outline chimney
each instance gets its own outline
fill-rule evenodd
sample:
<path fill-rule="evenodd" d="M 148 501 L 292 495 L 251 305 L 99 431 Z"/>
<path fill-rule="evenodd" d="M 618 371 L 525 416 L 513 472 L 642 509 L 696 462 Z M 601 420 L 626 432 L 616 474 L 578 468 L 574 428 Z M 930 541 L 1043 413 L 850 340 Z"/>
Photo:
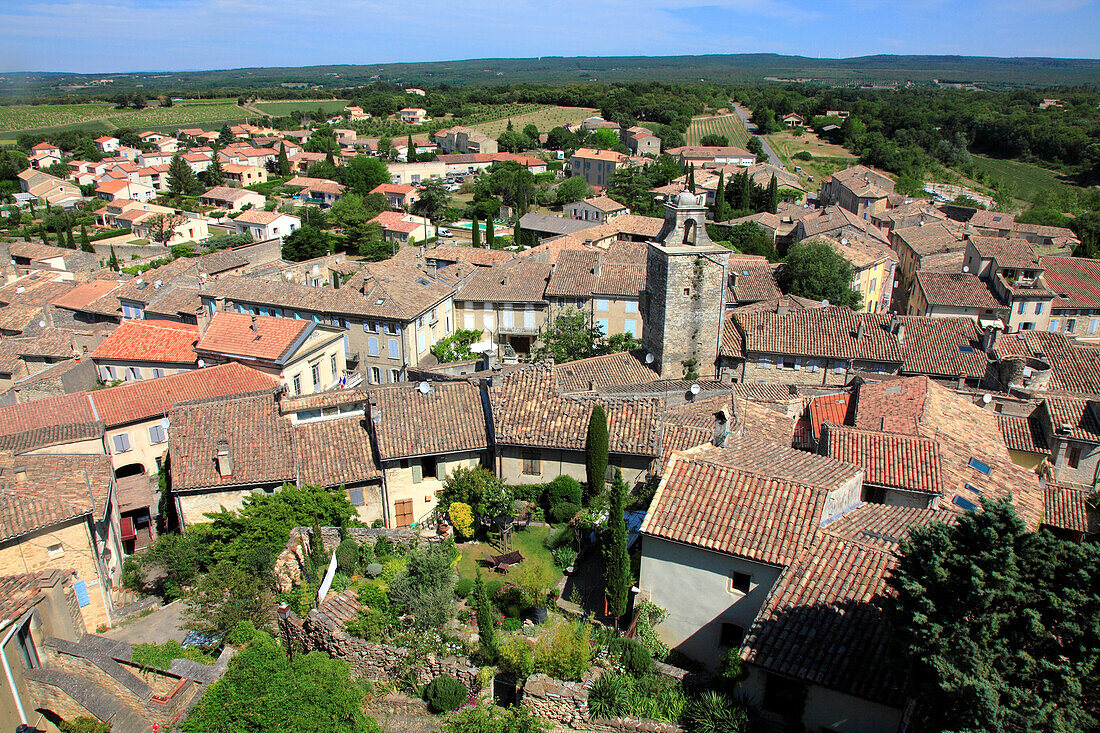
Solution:
<path fill-rule="evenodd" d="M 258 332 L 257 318 L 254 314 L 251 318 L 250 329 L 254 332 Z"/>
<path fill-rule="evenodd" d="M 728 273 L 728 287 L 732 289 L 737 286 L 737 279 L 738 273 L 732 271 Z"/>
<path fill-rule="evenodd" d="M 1058 432 L 1059 434 L 1066 435 L 1072 432 L 1073 427 L 1071 423 L 1067 422 L 1064 422 L 1059 425 Z"/>
<path fill-rule="evenodd" d="M 228 439 L 219 439 L 216 444 L 217 451 L 216 456 L 217 469 L 220 477 L 225 478 L 232 476 L 233 472 L 233 462 L 229 447 Z"/>
<path fill-rule="evenodd" d="M 790 301 L 786 298 L 780 298 L 777 303 L 776 314 L 782 316 L 787 315 L 789 311 Z"/>
<path fill-rule="evenodd" d="M 981 347 L 987 354 L 995 348 L 1000 330 L 992 325 L 984 327 L 981 338 Z"/>
<path fill-rule="evenodd" d="M 861 317 L 858 322 L 856 336 L 857 341 L 861 339 L 863 334 L 864 327 L 864 323 Z"/>
<path fill-rule="evenodd" d="M 20 466 L 16 466 L 12 469 L 15 480 L 19 483 L 23 483 L 26 481 L 27 477 L 26 467 L 21 465 Z"/>
<path fill-rule="evenodd" d="M 895 332 L 899 346 L 905 346 L 905 323 L 899 319 L 895 319 Z"/>

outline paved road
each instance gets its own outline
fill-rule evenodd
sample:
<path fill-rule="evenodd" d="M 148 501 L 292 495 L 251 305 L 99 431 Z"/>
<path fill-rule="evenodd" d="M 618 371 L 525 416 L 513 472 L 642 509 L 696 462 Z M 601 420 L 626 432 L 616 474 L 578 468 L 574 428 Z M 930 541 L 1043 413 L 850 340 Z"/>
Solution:
<path fill-rule="evenodd" d="M 739 105 L 735 104 L 733 108 L 751 134 L 759 139 L 762 145 L 763 150 L 769 157 L 769 162 L 773 164 L 782 167 L 782 160 L 771 147 L 765 137 L 758 134 L 756 126 L 751 123 L 745 110 Z"/>
<path fill-rule="evenodd" d="M 182 642 L 188 630 L 184 627 L 186 620 L 183 616 L 185 605 L 180 599 L 160 608 L 151 614 L 135 619 L 107 632 L 104 636 L 133 644 L 145 643 L 159 644 L 172 639 Z"/>

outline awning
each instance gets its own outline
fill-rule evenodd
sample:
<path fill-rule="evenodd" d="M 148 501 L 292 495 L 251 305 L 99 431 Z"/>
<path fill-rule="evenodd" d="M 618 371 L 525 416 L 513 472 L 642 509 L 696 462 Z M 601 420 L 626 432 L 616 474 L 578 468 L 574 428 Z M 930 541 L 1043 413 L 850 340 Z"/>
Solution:
<path fill-rule="evenodd" d="M 136 533 L 134 521 L 133 517 L 122 517 L 120 522 L 121 526 L 121 538 L 123 541 L 136 539 Z"/>

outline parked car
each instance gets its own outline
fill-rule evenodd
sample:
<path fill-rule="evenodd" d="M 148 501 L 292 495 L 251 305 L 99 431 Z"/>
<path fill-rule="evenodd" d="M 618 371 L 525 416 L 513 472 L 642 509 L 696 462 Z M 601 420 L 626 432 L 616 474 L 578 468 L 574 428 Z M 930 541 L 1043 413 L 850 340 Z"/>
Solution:
<path fill-rule="evenodd" d="M 439 228 L 437 231 L 437 236 L 444 238 L 449 238 L 453 237 L 452 231 L 447 228 Z"/>

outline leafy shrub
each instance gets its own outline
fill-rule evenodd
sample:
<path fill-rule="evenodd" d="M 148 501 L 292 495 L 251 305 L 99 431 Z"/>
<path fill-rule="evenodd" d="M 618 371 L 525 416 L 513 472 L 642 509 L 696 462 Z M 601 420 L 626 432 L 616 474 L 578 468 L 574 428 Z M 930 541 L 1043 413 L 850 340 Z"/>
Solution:
<path fill-rule="evenodd" d="M 164 670 L 168 670 L 173 659 L 187 659 L 208 665 L 212 664 L 216 661 L 214 657 L 194 647 L 184 648 L 178 641 L 170 640 L 161 644 L 137 644 L 133 646 L 131 662 L 141 667 L 147 667 Z"/>
<path fill-rule="evenodd" d="M 337 547 L 336 551 L 337 567 L 341 572 L 349 574 L 354 573 L 357 567 L 359 560 L 359 549 L 357 543 L 353 540 L 349 538 L 343 540 Z"/>
<path fill-rule="evenodd" d="M 550 518 L 553 523 L 562 523 L 569 522 L 581 511 L 581 507 L 578 503 L 565 502 L 551 506 Z"/>
<path fill-rule="evenodd" d="M 122 586 L 133 591 L 141 592 L 144 584 L 144 573 L 138 561 L 132 558 L 128 558 L 123 562 L 122 581 Z"/>
<path fill-rule="evenodd" d="M 500 580 L 491 580 L 485 583 L 486 594 L 491 599 L 495 599 L 500 591 L 505 585 L 504 581 Z"/>
<path fill-rule="evenodd" d="M 376 557 L 380 559 L 394 554 L 394 542 L 385 536 L 381 536 L 375 541 L 374 552 Z"/>
<path fill-rule="evenodd" d="M 473 579 L 467 578 L 460 578 L 455 585 L 455 595 L 460 598 L 466 598 L 472 592 L 474 585 Z"/>
<path fill-rule="evenodd" d="M 468 699 L 469 693 L 465 685 L 453 676 L 442 675 L 432 680 L 426 687 L 424 691 L 424 698 L 431 710 L 436 713 L 449 712 L 458 708 Z"/>
<path fill-rule="evenodd" d="M 731 691 L 740 685 L 748 675 L 748 671 L 745 667 L 737 648 L 731 648 L 725 654 L 716 672 L 717 680 L 725 690 Z"/>
<path fill-rule="evenodd" d="M 591 657 L 591 649 L 589 644 L 590 626 L 581 622 L 569 622 L 558 619 L 550 624 L 537 643 L 534 654 L 536 670 L 557 679 L 571 681 L 579 681 L 588 668 Z"/>
<path fill-rule="evenodd" d="M 518 618 L 530 605 L 524 592 L 519 586 L 512 584 L 505 585 L 492 597 L 494 602 L 507 617 Z"/>
<path fill-rule="evenodd" d="M 628 711 L 628 705 L 629 683 L 620 675 L 608 673 L 603 675 L 595 681 L 589 693 L 588 703 L 590 715 L 594 718 L 613 718 L 622 716 Z"/>
<path fill-rule="evenodd" d="M 580 505 L 582 501 L 582 487 L 576 479 L 566 475 L 561 475 L 546 485 L 545 500 L 549 506 L 553 507 L 562 503 L 570 503 Z"/>
<path fill-rule="evenodd" d="M 529 709 L 519 705 L 506 709 L 491 704 L 480 704 L 475 707 L 466 709 L 448 718 L 444 723 L 444 730 L 448 733 L 542 733 L 549 729 L 547 723 L 534 715 Z"/>
<path fill-rule="evenodd" d="M 736 705 L 727 696 L 709 689 L 688 702 L 684 708 L 683 725 L 691 733 L 742 733 L 749 730 L 749 717 L 744 708 Z"/>
<path fill-rule="evenodd" d="M 535 669 L 533 652 L 529 644 L 522 637 L 509 637 L 497 648 L 497 663 L 502 670 L 520 677 L 525 677 L 531 675 Z"/>
<path fill-rule="evenodd" d="M 805 161 L 809 161 L 813 158 L 812 154 L 807 151 L 800 151 L 791 156 L 795 159 Z"/>
<path fill-rule="evenodd" d="M 473 537 L 474 531 L 474 527 L 473 514 L 470 505 L 460 502 L 452 502 L 449 507 L 448 512 L 451 521 L 457 534 L 462 538 L 468 539 Z"/>
<path fill-rule="evenodd" d="M 58 729 L 64 733 L 110 733 L 111 729 L 111 724 L 102 722 L 91 716 L 80 716 L 70 721 L 62 721 L 58 723 Z"/>
<path fill-rule="evenodd" d="M 546 484 L 523 484 L 521 485 L 509 486 L 514 499 L 538 504 L 542 503 L 543 498 L 546 490 Z"/>
<path fill-rule="evenodd" d="M 358 599 L 361 605 L 358 616 L 346 623 L 346 630 L 352 635 L 375 641 L 380 641 L 386 638 L 393 630 L 397 621 L 396 614 L 391 607 L 390 600 L 386 593 L 379 585 L 367 584 L 358 593 Z"/>
<path fill-rule="evenodd" d="M 653 662 L 652 655 L 643 645 L 634 639 L 622 638 L 615 640 L 609 647 L 610 651 L 617 656 L 625 669 L 636 677 L 647 674 L 652 670 Z"/>
<path fill-rule="evenodd" d="M 553 549 L 552 554 L 555 563 L 558 567 L 563 569 L 574 565 L 577 557 L 577 553 L 571 546 L 563 546 Z"/>
<path fill-rule="evenodd" d="M 502 627 L 504 631 L 513 632 L 520 630 L 523 623 L 521 619 L 514 617 L 508 617 L 503 620 Z"/>
<path fill-rule="evenodd" d="M 568 543 L 572 543 L 574 536 L 573 530 L 568 526 L 563 526 L 552 531 L 546 538 L 543 544 L 549 549 L 553 550 L 563 546 Z"/>
<path fill-rule="evenodd" d="M 382 566 L 380 577 L 382 581 L 388 584 L 392 582 L 397 575 L 405 570 L 406 566 L 406 562 L 405 558 L 392 556 L 387 556 L 381 564 Z"/>
<path fill-rule="evenodd" d="M 363 544 L 358 547 L 359 565 L 364 568 L 376 560 L 374 549 L 370 544 Z"/>
<path fill-rule="evenodd" d="M 667 658 L 670 652 L 669 648 L 661 641 L 655 629 L 669 614 L 666 610 L 647 600 L 643 600 L 636 605 L 635 611 L 637 619 L 635 637 L 650 653 L 655 660 L 663 660 Z"/>

